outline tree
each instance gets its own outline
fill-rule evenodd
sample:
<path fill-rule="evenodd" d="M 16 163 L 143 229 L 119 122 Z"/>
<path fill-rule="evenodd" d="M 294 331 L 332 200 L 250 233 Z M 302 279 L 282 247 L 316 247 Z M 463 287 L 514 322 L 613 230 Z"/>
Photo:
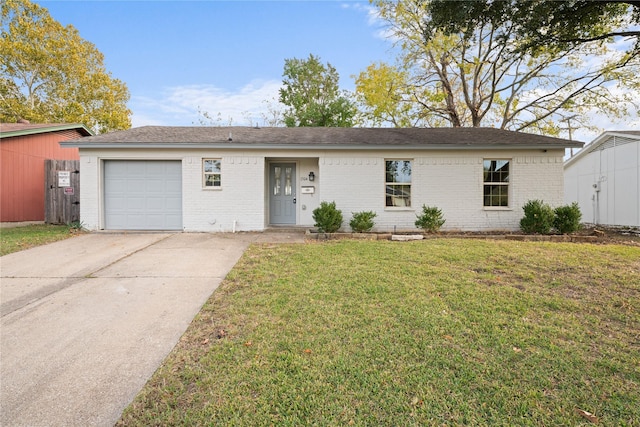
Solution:
<path fill-rule="evenodd" d="M 362 113 L 365 119 L 373 125 L 378 126 L 389 123 L 396 127 L 417 127 L 442 125 L 441 121 L 436 123 L 433 116 L 422 114 L 422 110 L 416 108 L 414 101 L 418 96 L 412 92 L 415 88 L 410 85 L 408 72 L 391 65 L 382 62 L 372 64 L 364 71 L 359 74 L 356 79 L 356 96 L 362 107 Z"/>
<path fill-rule="evenodd" d="M 432 117 L 431 121 L 441 120 L 452 126 L 492 126 L 505 129 L 522 130 L 555 135 L 561 131 L 559 121 L 570 115 L 576 123 L 586 124 L 585 113 L 595 107 L 613 116 L 622 116 L 633 102 L 633 96 L 640 88 L 637 51 L 621 52 L 611 51 L 602 40 L 570 46 L 561 44 L 537 47 L 534 51 L 523 48 L 525 41 L 518 36 L 518 24 L 508 21 L 495 25 L 489 20 L 474 20 L 461 31 L 456 32 L 434 29 L 430 14 L 430 2 L 417 0 L 387 1 L 376 1 L 380 14 L 388 23 L 393 37 L 401 49 L 399 64 L 395 67 L 408 75 L 403 91 L 403 103 L 411 103 L 413 113 Z M 361 99 L 375 100 L 367 88 L 360 85 L 357 89 Z M 368 105 L 369 110 L 378 107 L 379 103 Z"/>
<path fill-rule="evenodd" d="M 0 121 L 16 121 L 19 117 L 34 122 L 54 123 L 58 122 L 81 123 L 98 133 L 129 128 L 131 111 L 125 106 L 130 96 L 125 84 L 108 73 L 103 64 L 103 56 L 92 43 L 83 40 L 73 25 L 64 27 L 50 16 L 47 10 L 26 0 L 3 0 L 1 8 L 0 69 Z"/>
<path fill-rule="evenodd" d="M 329 64 L 325 65 L 321 63 L 319 58 L 313 55 L 309 55 L 308 59 L 285 59 L 283 86 L 279 92 L 279 101 L 289 108 L 283 113 L 285 126 L 290 127 L 298 126 L 321 127 L 350 127 L 354 125 L 357 112 L 356 106 L 346 92 L 341 92 L 339 88 L 339 76 L 335 68 Z"/>
<path fill-rule="evenodd" d="M 508 22 L 515 24 L 515 34 L 522 42 L 522 49 L 534 49 L 538 47 L 560 46 L 564 47 L 601 40 L 629 37 L 636 39 L 635 49 L 639 49 L 640 31 L 633 29 L 634 25 L 640 24 L 640 1 L 613 0 L 609 1 L 578 0 L 558 1 L 536 0 L 469 0 L 456 2 L 456 7 L 451 7 L 451 2 L 447 0 L 432 0 L 429 9 L 431 31 L 442 30 L 449 34 L 476 27 L 480 22 L 489 22 L 494 26 L 500 26 Z"/>

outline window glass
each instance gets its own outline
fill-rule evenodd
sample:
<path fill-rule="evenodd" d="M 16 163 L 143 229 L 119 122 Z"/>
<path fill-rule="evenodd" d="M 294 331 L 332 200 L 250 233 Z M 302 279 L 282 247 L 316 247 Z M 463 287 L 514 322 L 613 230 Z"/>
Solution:
<path fill-rule="evenodd" d="M 385 198 L 387 207 L 411 207 L 411 175 L 412 165 L 410 160 L 387 160 L 385 163 Z"/>
<path fill-rule="evenodd" d="M 203 159 L 203 180 L 205 188 L 217 188 L 221 187 L 221 159 Z"/>
<path fill-rule="evenodd" d="M 292 183 L 291 178 L 292 172 L 292 168 L 288 167 L 286 168 L 285 169 L 285 196 L 290 196 L 292 193 Z"/>
<path fill-rule="evenodd" d="M 273 191 L 275 196 L 277 196 L 281 195 L 281 167 L 275 167 L 274 170 L 275 179 Z"/>
<path fill-rule="evenodd" d="M 509 182 L 509 160 L 484 160 L 484 182 Z"/>
<path fill-rule="evenodd" d="M 509 183 L 510 161 L 497 159 L 486 159 L 483 163 L 483 174 L 484 178 L 483 193 L 484 207 L 509 207 Z"/>

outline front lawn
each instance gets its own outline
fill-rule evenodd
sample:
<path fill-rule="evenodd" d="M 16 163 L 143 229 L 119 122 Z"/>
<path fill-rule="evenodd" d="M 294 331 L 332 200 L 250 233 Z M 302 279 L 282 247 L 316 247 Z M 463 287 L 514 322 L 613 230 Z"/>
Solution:
<path fill-rule="evenodd" d="M 65 239 L 74 236 L 70 231 L 70 226 L 66 225 L 35 224 L 10 228 L 0 228 L 0 256 L 15 252 Z"/>
<path fill-rule="evenodd" d="M 600 424 L 608 427 L 640 424 L 640 248 L 630 246 L 437 239 L 417 242 L 347 241 L 301 245 L 252 245 L 208 302 L 168 358 L 121 418 L 118 425 L 231 425 L 254 426 L 281 425 L 431 426 L 440 425 L 543 426 Z"/>

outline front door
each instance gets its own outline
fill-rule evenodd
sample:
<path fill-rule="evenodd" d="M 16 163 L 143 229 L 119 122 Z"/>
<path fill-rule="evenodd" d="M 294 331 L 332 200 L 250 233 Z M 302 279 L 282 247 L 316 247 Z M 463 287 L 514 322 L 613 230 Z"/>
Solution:
<path fill-rule="evenodd" d="M 269 178 L 270 187 L 269 191 L 270 197 L 270 224 L 296 224 L 296 163 L 272 163 L 270 166 L 270 180 Z"/>

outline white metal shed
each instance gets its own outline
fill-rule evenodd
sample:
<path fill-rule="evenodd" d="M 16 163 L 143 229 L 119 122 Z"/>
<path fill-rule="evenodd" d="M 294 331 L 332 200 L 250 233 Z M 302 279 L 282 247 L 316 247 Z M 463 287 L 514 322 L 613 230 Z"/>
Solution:
<path fill-rule="evenodd" d="M 606 131 L 574 156 L 566 161 L 564 167 L 565 203 L 577 202 L 581 209 L 583 222 L 603 225 L 640 227 L 640 131 Z"/>

